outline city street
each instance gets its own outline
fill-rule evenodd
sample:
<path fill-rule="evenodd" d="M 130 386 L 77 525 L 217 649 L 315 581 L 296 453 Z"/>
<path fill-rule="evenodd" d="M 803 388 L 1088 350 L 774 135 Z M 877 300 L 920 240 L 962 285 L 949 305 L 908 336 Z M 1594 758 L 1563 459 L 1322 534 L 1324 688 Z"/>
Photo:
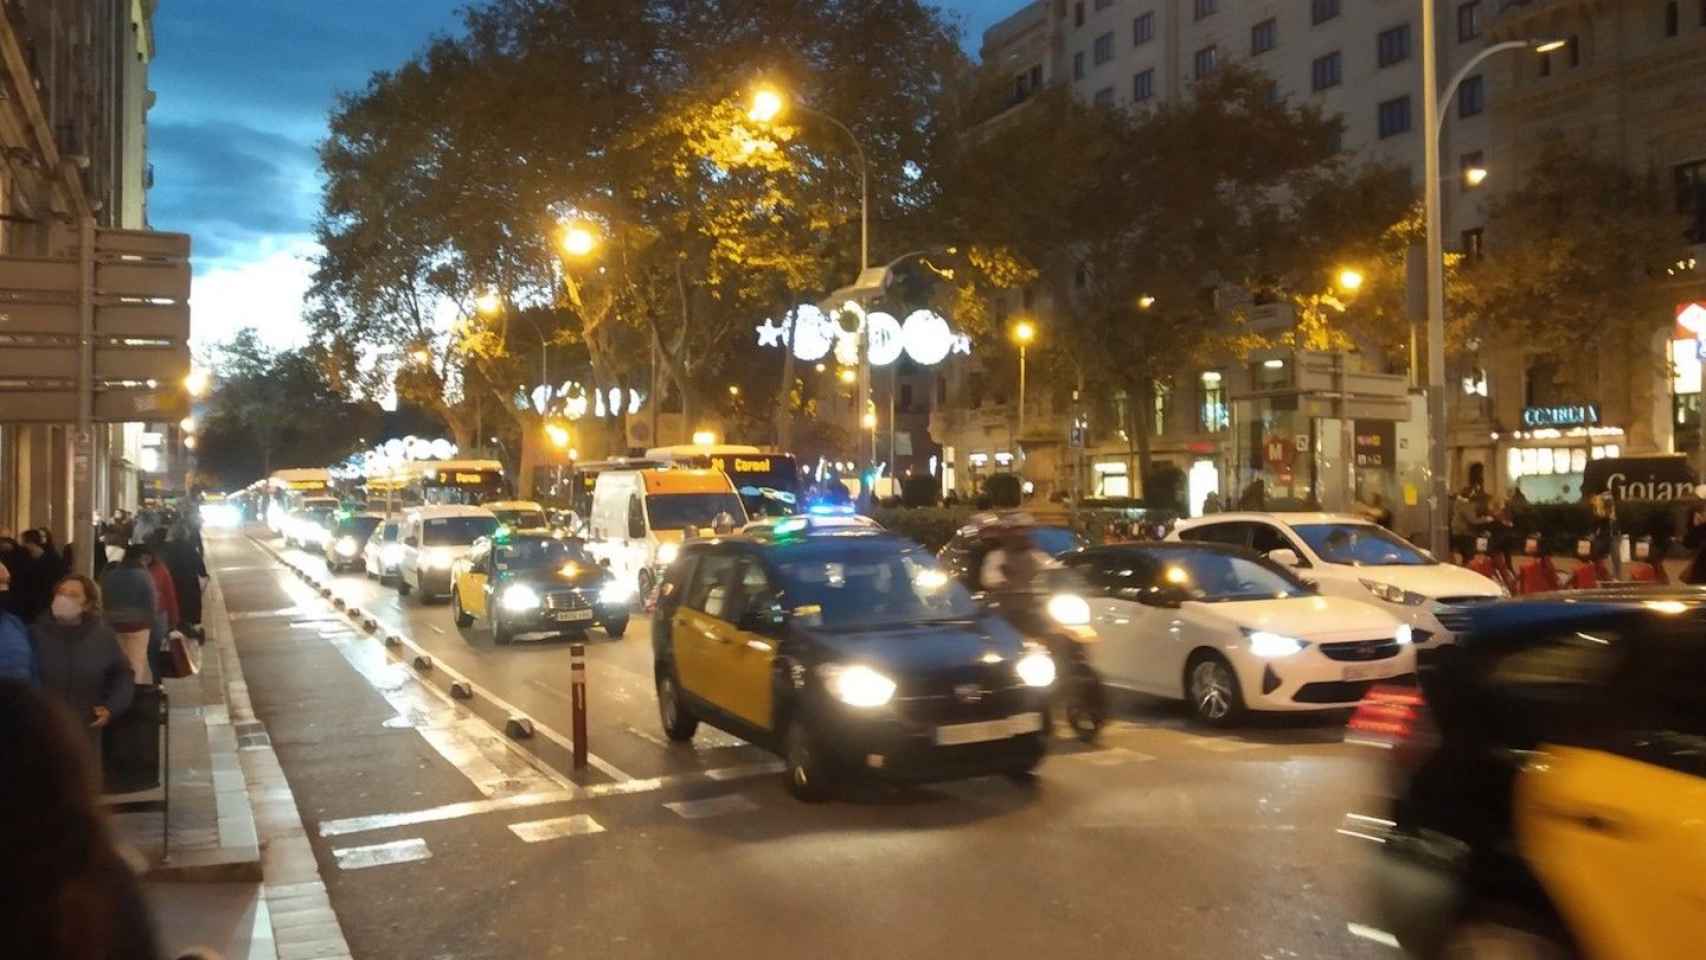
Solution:
<path fill-rule="evenodd" d="M 1345 813 L 1364 804 L 1375 772 L 1363 748 L 1342 743 L 1342 720 L 1265 722 L 1235 735 L 1205 735 L 1188 727 L 1176 707 L 1152 701 L 1126 704 L 1094 750 L 1063 739 L 1030 787 L 994 778 L 907 791 L 865 789 L 832 803 L 805 806 L 786 795 L 770 756 L 704 727 L 691 748 L 666 744 L 658 728 L 650 672 L 650 622 L 638 616 L 620 642 L 595 634 L 588 644 L 590 770 L 571 776 L 564 744 L 570 721 L 570 645 L 560 641 L 493 647 L 488 634 L 457 631 L 446 603 L 423 606 L 355 573 L 330 578 L 334 595 L 378 619 L 378 632 L 361 630 L 279 557 L 327 582 L 321 558 L 235 533 L 209 534 L 209 566 L 222 585 L 255 711 L 281 760 L 351 952 L 360 957 L 680 956 L 1369 957 L 1393 953 L 1357 932 L 1367 844 L 1335 833 Z M 536 754 L 523 753 L 502 736 L 501 721 L 511 709 L 534 718 Z M 441 692 L 460 677 L 475 687 L 471 710 Z M 410 665 L 417 648 L 434 659 L 431 672 Z M 387 651 L 385 633 L 407 641 Z"/>

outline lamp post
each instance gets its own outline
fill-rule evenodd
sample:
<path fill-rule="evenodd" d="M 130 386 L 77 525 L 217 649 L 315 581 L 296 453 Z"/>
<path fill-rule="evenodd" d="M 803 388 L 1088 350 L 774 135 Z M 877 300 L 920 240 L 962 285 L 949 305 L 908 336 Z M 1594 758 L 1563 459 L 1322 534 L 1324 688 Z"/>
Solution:
<path fill-rule="evenodd" d="M 860 271 L 861 277 L 869 267 L 869 184 L 867 159 L 862 143 L 849 127 L 837 118 L 795 100 L 793 104 L 800 111 L 824 120 L 842 132 L 853 145 L 859 167 L 860 185 Z M 771 123 L 789 106 L 789 102 L 780 91 L 772 87 L 761 87 L 754 92 L 752 103 L 748 113 L 749 118 L 758 123 Z M 868 349 L 868 326 L 862 323 L 860 329 L 857 407 L 862 418 L 869 404 L 871 383 Z M 872 461 L 875 461 L 875 441 L 873 432 Z M 784 383 L 784 391 L 790 385 Z"/>
<path fill-rule="evenodd" d="M 1019 370 L 1018 393 L 1017 434 L 1014 443 L 1016 456 L 1020 459 L 1022 476 L 1023 454 L 1022 444 L 1025 424 L 1026 373 L 1028 345 L 1035 339 L 1036 331 L 1035 324 L 1028 320 L 1021 320 L 1012 328 L 1012 337 L 1019 348 Z"/>
<path fill-rule="evenodd" d="M 1446 439 L 1444 356 L 1444 304 L 1443 243 L 1441 233 L 1440 138 L 1447 111 L 1456 91 L 1471 71 L 1492 55 L 1508 50 L 1531 49 L 1543 55 L 1566 45 L 1562 39 L 1507 41 L 1488 46 L 1465 63 L 1452 77 L 1441 95 L 1438 86 L 1436 0 L 1422 0 L 1422 73 L 1424 128 L 1424 188 L 1426 280 L 1429 452 L 1430 495 L 1429 500 L 1429 546 L 1436 557 L 1449 556 L 1449 484 Z"/>

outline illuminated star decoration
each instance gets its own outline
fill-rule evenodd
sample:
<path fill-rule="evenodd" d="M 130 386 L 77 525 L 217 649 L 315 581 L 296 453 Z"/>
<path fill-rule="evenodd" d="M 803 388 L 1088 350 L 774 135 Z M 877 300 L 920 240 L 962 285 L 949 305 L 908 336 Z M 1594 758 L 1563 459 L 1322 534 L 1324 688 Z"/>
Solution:
<path fill-rule="evenodd" d="M 969 355 L 971 351 L 971 345 L 970 336 L 963 334 L 959 334 L 955 338 L 951 352 Z"/>
<path fill-rule="evenodd" d="M 786 327 L 776 323 L 770 319 L 766 319 L 763 324 L 759 325 L 756 329 L 761 347 L 783 346 L 784 338 L 787 332 Z"/>

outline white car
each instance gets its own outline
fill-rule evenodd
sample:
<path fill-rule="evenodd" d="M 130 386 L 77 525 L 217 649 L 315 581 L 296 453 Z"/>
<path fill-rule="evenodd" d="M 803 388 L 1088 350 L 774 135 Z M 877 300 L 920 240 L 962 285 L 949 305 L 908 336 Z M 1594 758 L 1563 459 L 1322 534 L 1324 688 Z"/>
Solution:
<path fill-rule="evenodd" d="M 1283 567 L 1237 548 L 1211 544 L 1132 543 L 1093 547 L 1060 558 L 1084 594 L 1056 594 L 1049 603 L 1049 614 L 1064 624 L 1090 627 L 1097 635 L 1089 656 L 1107 685 L 1186 702 L 1199 721 L 1219 727 L 1235 723 L 1248 711 L 1320 711 L 1355 706 L 1372 683 L 1415 673 L 1411 626 L 1378 605 L 1360 600 L 1322 596 Z"/>
<path fill-rule="evenodd" d="M 451 569 L 454 562 L 466 556 L 475 540 L 493 535 L 499 525 L 496 516 L 482 507 L 439 505 L 418 507 L 407 512 L 402 521 L 396 586 L 400 597 L 408 597 L 413 591 L 424 604 L 430 597 L 450 595 L 452 584 Z"/>
<path fill-rule="evenodd" d="M 1181 522 L 1167 538 L 1176 541 L 1221 543 L 1248 548 L 1316 583 L 1323 595 L 1372 600 L 1413 626 L 1417 649 L 1429 650 L 1454 641 L 1467 624 L 1469 607 L 1509 596 L 1500 584 L 1463 567 L 1438 562 L 1429 553 L 1360 516 L 1325 513 L 1223 513 Z"/>
<path fill-rule="evenodd" d="M 400 531 L 400 521 L 394 517 L 386 520 L 375 529 L 363 547 L 363 560 L 366 573 L 369 577 L 378 579 L 382 583 L 389 583 L 397 574 L 401 558 L 402 548 L 399 537 Z"/>

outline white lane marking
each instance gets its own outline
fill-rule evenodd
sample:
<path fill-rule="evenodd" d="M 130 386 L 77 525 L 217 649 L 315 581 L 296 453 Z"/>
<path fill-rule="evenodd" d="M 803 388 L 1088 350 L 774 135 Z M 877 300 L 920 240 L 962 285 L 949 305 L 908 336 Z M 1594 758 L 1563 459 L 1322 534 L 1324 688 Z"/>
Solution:
<path fill-rule="evenodd" d="M 434 624 L 428 624 L 429 629 L 440 635 L 445 635 L 445 630 Z"/>
<path fill-rule="evenodd" d="M 332 850 L 340 869 L 351 870 L 429 859 L 432 853 L 423 839 L 411 838 L 382 844 Z"/>
<path fill-rule="evenodd" d="M 1255 749 L 1261 745 L 1232 739 L 1190 736 L 1182 738 L 1186 744 L 1209 752 L 1227 753 Z"/>
<path fill-rule="evenodd" d="M 757 809 L 758 805 L 742 794 L 729 794 L 723 796 L 694 800 L 672 802 L 664 804 L 665 808 L 685 819 L 694 820 L 751 811 Z"/>
<path fill-rule="evenodd" d="M 1062 758 L 1093 766 L 1107 767 L 1155 760 L 1154 756 L 1119 747 L 1113 747 L 1098 750 L 1068 755 Z"/>
<path fill-rule="evenodd" d="M 1394 935 L 1385 931 L 1355 923 L 1347 923 L 1347 931 L 1354 936 L 1395 949 L 1400 949 L 1401 945 Z"/>
<path fill-rule="evenodd" d="M 294 615 L 299 612 L 299 608 L 293 606 L 269 610 L 232 612 L 228 614 L 228 618 L 233 621 L 279 617 Z M 219 572 L 224 572 L 222 567 Z"/>
<path fill-rule="evenodd" d="M 535 843 L 567 836 L 583 836 L 604 832 L 605 828 L 589 815 L 577 814 L 566 817 L 512 824 L 507 828 L 524 842 Z"/>

